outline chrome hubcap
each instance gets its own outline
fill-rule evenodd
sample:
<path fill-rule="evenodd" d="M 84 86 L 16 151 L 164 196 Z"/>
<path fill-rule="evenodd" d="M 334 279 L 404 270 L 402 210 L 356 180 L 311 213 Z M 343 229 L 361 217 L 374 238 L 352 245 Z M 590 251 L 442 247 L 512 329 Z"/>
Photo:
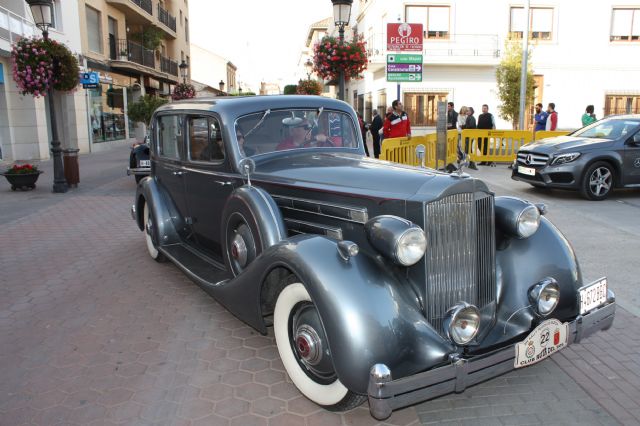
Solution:
<path fill-rule="evenodd" d="M 589 185 L 591 190 L 594 195 L 598 196 L 606 194 L 611 188 L 612 174 L 607 168 L 602 167 L 597 169 L 590 175 Z"/>
<path fill-rule="evenodd" d="M 322 360 L 322 344 L 317 332 L 311 327 L 307 325 L 302 325 L 297 329 L 295 339 L 295 346 L 301 360 L 308 365 L 316 365 Z"/>
<path fill-rule="evenodd" d="M 231 246 L 231 254 L 240 267 L 244 267 L 247 263 L 248 253 L 247 247 L 243 237 L 237 231 L 233 238 Z"/>

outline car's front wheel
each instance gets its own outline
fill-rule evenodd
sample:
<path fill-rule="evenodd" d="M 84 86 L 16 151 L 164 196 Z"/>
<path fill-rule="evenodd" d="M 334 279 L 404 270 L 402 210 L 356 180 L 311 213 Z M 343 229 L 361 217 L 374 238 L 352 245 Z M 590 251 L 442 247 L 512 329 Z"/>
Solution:
<path fill-rule="evenodd" d="M 588 199 L 598 201 L 603 200 L 609 196 L 613 188 L 614 182 L 614 171 L 610 164 L 603 162 L 596 162 L 588 167 L 584 175 L 581 188 L 582 194 Z"/>
<path fill-rule="evenodd" d="M 276 302 L 274 314 L 274 331 L 277 347 L 284 366 L 289 376 L 297 388 L 309 399 L 315 403 L 329 410 L 336 411 L 348 410 L 356 407 L 366 400 L 366 396 L 359 395 L 350 391 L 340 382 L 334 369 L 332 357 L 322 323 L 319 314 L 304 285 L 298 282 L 294 282 L 287 285 L 280 293 Z"/>
<path fill-rule="evenodd" d="M 157 229 L 154 225 L 153 215 L 152 215 L 147 203 L 145 201 L 143 214 L 144 226 L 143 232 L 144 232 L 147 249 L 151 258 L 158 262 L 165 262 L 166 258 L 157 248 L 154 242 L 153 237 L 157 233 Z"/>

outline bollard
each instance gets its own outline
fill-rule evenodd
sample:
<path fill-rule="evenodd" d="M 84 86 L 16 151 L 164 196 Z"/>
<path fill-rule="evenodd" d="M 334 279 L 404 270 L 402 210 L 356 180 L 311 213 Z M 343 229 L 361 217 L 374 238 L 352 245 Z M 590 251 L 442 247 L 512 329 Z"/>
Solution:
<path fill-rule="evenodd" d="M 79 182 L 79 170 L 78 155 L 79 149 L 63 149 L 63 160 L 64 174 L 68 185 L 72 188 L 76 188 Z"/>

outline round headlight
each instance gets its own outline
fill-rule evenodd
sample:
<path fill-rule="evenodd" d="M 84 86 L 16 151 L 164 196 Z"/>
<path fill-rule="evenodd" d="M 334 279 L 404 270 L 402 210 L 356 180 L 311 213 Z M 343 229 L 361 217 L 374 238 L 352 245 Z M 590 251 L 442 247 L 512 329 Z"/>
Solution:
<path fill-rule="evenodd" d="M 554 278 L 546 278 L 534 286 L 530 289 L 529 297 L 538 314 L 545 316 L 549 315 L 556 308 L 559 301 L 560 293 L 559 285 Z"/>
<path fill-rule="evenodd" d="M 423 256 L 426 250 L 426 237 L 423 230 L 418 227 L 412 227 L 408 229 L 398 238 L 395 251 L 395 257 L 399 263 L 405 266 L 410 266 L 418 262 Z"/>
<path fill-rule="evenodd" d="M 480 313 L 477 307 L 465 303 L 461 303 L 448 310 L 444 323 L 444 331 L 451 340 L 457 344 L 462 345 L 466 344 L 473 340 L 479 330 L 480 318 Z"/>
<path fill-rule="evenodd" d="M 540 224 L 540 213 L 537 207 L 532 205 L 529 205 L 523 209 L 517 219 L 517 230 L 519 238 L 527 238 L 534 234 L 537 230 Z"/>

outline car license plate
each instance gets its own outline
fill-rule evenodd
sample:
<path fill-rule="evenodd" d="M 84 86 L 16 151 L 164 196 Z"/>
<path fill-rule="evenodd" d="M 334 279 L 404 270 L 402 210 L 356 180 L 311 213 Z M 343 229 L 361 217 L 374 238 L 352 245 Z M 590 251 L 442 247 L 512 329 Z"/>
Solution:
<path fill-rule="evenodd" d="M 550 319 L 543 322 L 530 333 L 527 338 L 515 345 L 515 353 L 514 368 L 520 368 L 532 365 L 546 358 L 567 346 L 569 326 L 569 323 L 562 323 L 555 319 Z"/>
<path fill-rule="evenodd" d="M 583 287 L 579 289 L 580 301 L 580 314 L 584 314 L 606 302 L 607 298 L 607 278 L 601 278 L 595 282 Z"/>
<path fill-rule="evenodd" d="M 518 166 L 518 171 L 519 173 L 531 176 L 535 176 L 535 169 L 533 168 L 526 167 L 522 166 Z"/>
<path fill-rule="evenodd" d="M 139 167 L 150 167 L 150 160 L 139 160 Z"/>

